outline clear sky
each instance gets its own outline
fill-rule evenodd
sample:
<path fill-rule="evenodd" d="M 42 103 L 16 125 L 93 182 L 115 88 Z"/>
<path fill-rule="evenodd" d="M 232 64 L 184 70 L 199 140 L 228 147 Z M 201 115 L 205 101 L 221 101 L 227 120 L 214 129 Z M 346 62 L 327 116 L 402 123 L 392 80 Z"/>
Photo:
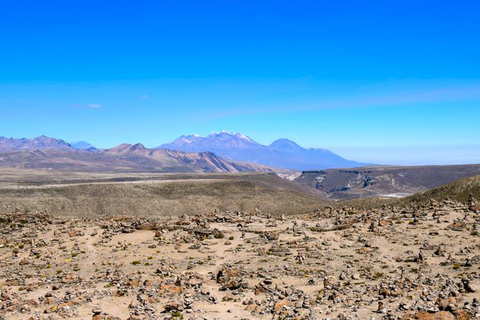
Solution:
<path fill-rule="evenodd" d="M 109 147 L 125 142 L 132 143 L 141 142 L 150 148 L 170 141 L 183 134 L 228 130 L 241 132 L 266 145 L 281 137 L 289 138 L 306 147 L 328 148 L 347 158 L 377 163 L 410 164 L 480 163 L 480 1 L 405 1 L 59 1 L 4 0 L 0 2 L 0 136 L 23 137 L 46 135 L 70 141 L 85 140 L 99 147 Z"/>

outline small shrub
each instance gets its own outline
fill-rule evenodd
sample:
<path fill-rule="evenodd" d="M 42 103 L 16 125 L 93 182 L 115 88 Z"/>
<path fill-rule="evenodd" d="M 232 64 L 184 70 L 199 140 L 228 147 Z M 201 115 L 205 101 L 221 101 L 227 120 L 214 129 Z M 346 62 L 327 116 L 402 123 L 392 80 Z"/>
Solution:
<path fill-rule="evenodd" d="M 178 311 L 175 311 L 171 313 L 172 320 L 173 319 L 184 319 L 183 315 L 182 313 Z"/>
<path fill-rule="evenodd" d="M 378 272 L 374 274 L 372 278 L 373 280 L 377 280 L 383 277 L 384 275 L 384 273 L 380 272 Z"/>

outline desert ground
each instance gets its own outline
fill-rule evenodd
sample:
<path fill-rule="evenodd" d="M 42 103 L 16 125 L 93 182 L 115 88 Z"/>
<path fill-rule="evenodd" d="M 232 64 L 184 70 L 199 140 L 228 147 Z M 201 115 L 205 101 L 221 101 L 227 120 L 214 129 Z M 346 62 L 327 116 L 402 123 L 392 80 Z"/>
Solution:
<path fill-rule="evenodd" d="M 7 212 L 17 209 L 21 211 L 33 211 L 46 210 L 56 216 L 83 217 L 96 217 L 108 215 L 126 215 L 164 217 L 208 213 L 214 210 L 229 210 L 250 211 L 256 208 L 269 212 L 284 214 L 296 214 L 308 212 L 325 205 L 324 199 L 313 189 L 291 182 L 272 173 L 205 174 L 193 173 L 186 174 L 118 173 L 94 173 L 0 168 L 0 208 Z"/>
<path fill-rule="evenodd" d="M 0 319 L 295 319 L 474 319 L 480 317 L 480 204 L 472 197 L 464 201 L 427 199 L 423 202 L 389 202 L 367 209 L 339 203 L 332 205 L 305 193 L 268 175 L 261 179 L 253 175 L 230 176 L 157 176 L 132 174 L 121 179 L 115 175 L 60 175 L 37 171 L 36 173 L 5 172 L 0 181 L 2 207 L 0 217 Z M 172 210 L 170 215 L 161 210 L 195 200 L 202 202 L 202 207 L 189 205 L 188 215 Z M 101 200 L 111 204 L 103 212 L 95 214 L 95 206 L 87 203 Z M 158 206 L 153 211 L 137 204 L 142 201 Z M 250 206 L 238 207 L 250 199 Z M 169 185 L 170 197 L 163 185 Z M 241 199 L 228 202 L 228 197 Z M 271 205 L 255 206 L 267 202 Z"/>

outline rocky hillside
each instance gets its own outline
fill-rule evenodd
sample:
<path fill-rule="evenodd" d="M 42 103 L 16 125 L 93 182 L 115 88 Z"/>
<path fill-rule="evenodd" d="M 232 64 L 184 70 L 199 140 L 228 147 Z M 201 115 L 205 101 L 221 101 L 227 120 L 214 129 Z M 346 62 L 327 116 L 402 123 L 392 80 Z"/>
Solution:
<path fill-rule="evenodd" d="M 462 178 L 469 177 L 480 174 L 480 165 L 455 165 L 453 166 L 426 166 L 404 167 L 364 167 L 349 169 L 310 171 L 305 171 L 296 181 L 316 189 L 321 193 L 326 195 L 331 199 L 337 200 L 370 197 L 399 197 L 406 196 L 440 186 Z"/>
<path fill-rule="evenodd" d="M 471 177 L 462 179 L 424 192 L 413 195 L 402 200 L 402 203 L 411 203 L 424 204 L 429 203 L 431 199 L 438 201 L 442 201 L 448 199 L 463 202 L 468 202 L 472 197 L 480 200 L 480 175 Z"/>
<path fill-rule="evenodd" d="M 215 154 L 211 152 L 186 152 L 164 149 L 147 149 L 141 144 L 129 145 L 131 144 L 123 144 L 114 148 L 106 150 L 105 153 L 123 160 L 149 166 L 159 163 L 165 166 L 191 168 L 195 171 L 200 172 L 218 172 L 226 173 L 249 172 L 273 172 L 273 169 L 259 165 L 226 160 L 219 157 Z"/>

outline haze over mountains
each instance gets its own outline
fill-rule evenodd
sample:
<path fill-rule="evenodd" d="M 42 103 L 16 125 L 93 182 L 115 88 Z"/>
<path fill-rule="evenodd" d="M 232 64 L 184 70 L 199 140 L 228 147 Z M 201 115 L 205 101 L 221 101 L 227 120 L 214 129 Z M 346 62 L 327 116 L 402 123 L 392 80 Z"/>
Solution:
<path fill-rule="evenodd" d="M 145 148 L 142 144 L 122 144 L 113 148 L 102 150 L 97 149 L 81 144 L 81 149 L 77 149 L 72 145 L 62 140 L 42 136 L 37 138 L 27 139 L 0 138 L 0 167 L 38 169 L 68 170 L 72 171 L 139 172 L 207 172 L 226 173 L 249 172 L 274 172 L 274 169 L 261 165 L 228 160 L 223 159 L 211 152 L 187 152 L 163 149 L 159 150 Z"/>
<path fill-rule="evenodd" d="M 0 137 L 0 152 L 16 151 L 21 150 L 32 150 L 51 149 L 70 150 L 75 148 L 72 145 L 64 141 L 64 140 L 52 138 L 43 135 L 41 136 L 30 139 L 24 138 L 18 139 L 14 138 Z"/>
<path fill-rule="evenodd" d="M 16 151 L 21 150 L 34 150 L 51 149 L 70 150 L 74 149 L 81 150 L 96 150 L 96 148 L 88 142 L 82 141 L 73 142 L 69 143 L 61 139 L 53 138 L 42 135 L 43 136 L 35 137 L 30 139 L 26 138 L 19 138 L 21 139 L 14 138 L 0 137 L 0 152 Z"/>
<path fill-rule="evenodd" d="M 83 141 L 78 141 L 74 142 L 71 142 L 70 144 L 73 148 L 81 150 L 94 150 L 96 149 L 94 146 L 87 142 Z"/>
<path fill-rule="evenodd" d="M 405 196 L 436 187 L 463 178 L 480 174 L 480 165 L 434 166 L 401 167 L 385 166 L 364 166 L 360 163 L 347 160 L 325 149 L 305 149 L 289 139 L 278 139 L 267 147 L 240 133 L 232 133 L 223 131 L 212 133 L 205 137 L 197 135 L 182 136 L 171 143 L 152 149 L 147 148 L 142 144 L 124 144 L 108 149 L 97 149 L 87 142 L 68 143 L 63 140 L 42 136 L 30 139 L 17 139 L 0 137 L 0 168 L 54 170 L 76 172 L 151 173 L 242 173 L 246 172 L 273 173 L 290 180 L 296 180 L 290 183 L 309 189 L 320 197 L 335 200 L 370 197 L 398 197 Z M 299 170 L 304 171 L 299 177 Z"/>
<path fill-rule="evenodd" d="M 329 168 L 343 168 L 361 166 L 366 164 L 345 159 L 326 149 L 317 149 L 313 148 L 307 149 L 290 140 L 282 138 L 275 141 L 268 146 L 260 144 L 244 134 L 222 131 L 220 132 L 214 132 L 204 137 L 195 134 L 191 135 L 182 136 L 170 143 L 160 145 L 157 149 L 165 148 L 175 150 L 188 151 L 190 152 L 211 151 L 224 158 L 260 164 L 275 167 L 301 171 L 306 170 L 315 170 Z"/>
<path fill-rule="evenodd" d="M 268 146 L 260 144 L 244 134 L 222 131 L 212 133 L 205 137 L 193 134 L 180 137 L 172 142 L 161 145 L 154 149 L 165 149 L 196 153 L 201 152 L 213 152 L 217 156 L 226 160 L 246 162 L 272 167 L 298 171 L 309 170 L 317 170 L 329 168 L 342 168 L 362 166 L 367 164 L 347 160 L 326 149 L 304 148 L 292 141 L 284 138 L 276 140 Z M 83 141 L 68 143 L 63 140 L 42 136 L 30 139 L 0 138 L 0 152 L 4 152 L 24 150 L 40 150 L 44 149 L 98 151 L 94 146 L 87 142 Z"/>

